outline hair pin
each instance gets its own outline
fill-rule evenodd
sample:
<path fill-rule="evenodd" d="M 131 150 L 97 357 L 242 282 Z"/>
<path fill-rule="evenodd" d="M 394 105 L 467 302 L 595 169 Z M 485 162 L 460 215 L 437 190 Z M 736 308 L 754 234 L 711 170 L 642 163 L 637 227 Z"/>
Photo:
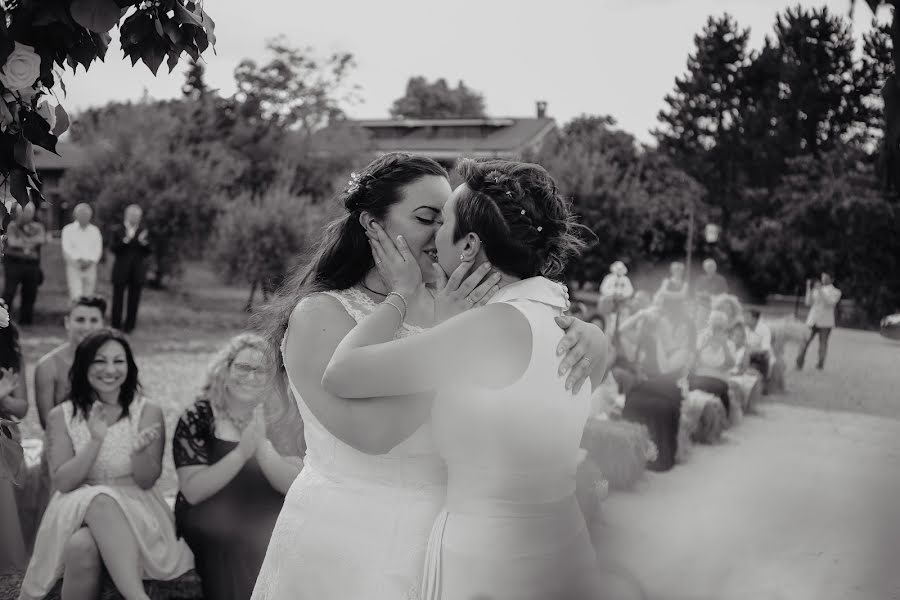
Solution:
<path fill-rule="evenodd" d="M 513 195 L 512 191 L 508 190 L 504 193 L 509 197 L 513 197 Z"/>
<path fill-rule="evenodd" d="M 522 209 L 520 213 L 521 215 L 525 215 L 526 214 L 526 210 L 524 209 Z"/>
<path fill-rule="evenodd" d="M 537 229 L 538 232 L 542 232 L 543 229 L 542 226 L 538 226 Z"/>
<path fill-rule="evenodd" d="M 354 194 L 359 190 L 361 178 L 359 174 L 355 172 L 351 172 L 350 176 L 350 180 L 348 182 L 347 192 L 350 194 Z"/>

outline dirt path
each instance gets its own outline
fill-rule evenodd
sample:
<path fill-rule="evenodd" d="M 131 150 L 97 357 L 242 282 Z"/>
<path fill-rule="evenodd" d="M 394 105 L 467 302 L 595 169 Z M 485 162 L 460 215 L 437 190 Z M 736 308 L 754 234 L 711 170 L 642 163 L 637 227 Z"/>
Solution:
<path fill-rule="evenodd" d="M 611 529 L 606 534 L 607 547 L 631 569 L 645 585 L 650 598 L 670 600 L 888 600 L 900 597 L 900 565 L 897 561 L 900 533 L 900 421 L 843 412 L 829 412 L 776 404 L 765 406 L 763 416 L 747 418 L 719 447 L 697 447 L 688 463 L 664 474 L 650 474 L 634 493 L 612 495 L 603 505 Z"/>

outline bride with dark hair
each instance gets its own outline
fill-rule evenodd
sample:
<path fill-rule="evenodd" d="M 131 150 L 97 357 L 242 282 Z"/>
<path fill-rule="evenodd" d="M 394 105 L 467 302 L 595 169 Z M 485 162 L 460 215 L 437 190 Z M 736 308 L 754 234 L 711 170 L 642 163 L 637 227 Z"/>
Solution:
<path fill-rule="evenodd" d="M 431 392 L 383 397 L 374 391 L 367 397 L 347 400 L 326 390 L 321 381 L 339 343 L 365 318 L 389 302 L 391 287 L 376 267 L 369 238 L 379 227 L 392 237 L 403 235 L 411 256 L 428 282 L 428 292 L 410 300 L 402 323 L 390 333 L 397 338 L 415 337 L 436 323 L 432 264 L 438 259 L 435 240 L 451 190 L 446 171 L 430 158 L 405 154 L 388 154 L 377 159 L 353 176 L 340 198 L 345 213 L 328 227 L 308 262 L 287 282 L 274 302 L 258 316 L 274 346 L 282 349 L 277 365 L 282 365 L 302 417 L 307 451 L 303 469 L 286 497 L 253 593 L 254 600 L 311 599 L 320 600 L 417 598 L 429 532 L 444 500 L 447 479 L 444 464 L 437 452 L 430 427 Z M 588 374 L 581 361 L 585 356 L 602 361 L 606 339 L 596 327 L 576 320 L 553 329 L 562 340 L 559 361 L 572 371 L 569 378 L 579 386 Z M 460 305 L 469 309 L 485 303 L 500 288 L 487 272 L 481 272 L 453 291 Z"/>
<path fill-rule="evenodd" d="M 591 384 L 573 395 L 557 366 L 558 319 L 570 306 L 565 287 L 551 279 L 563 274 L 567 261 L 585 247 L 565 201 L 547 172 L 538 165 L 505 161 L 463 162 L 459 168 L 463 181 L 442 209 L 442 225 L 435 238 L 440 262 L 434 268 L 438 283 L 434 298 L 437 326 L 415 337 L 393 340 L 410 306 L 431 293 L 422 285 L 422 271 L 400 235 L 396 244 L 377 226 L 372 241 L 377 263 L 391 287 L 387 300 L 354 328 L 339 345 L 323 377 L 325 389 L 344 398 L 391 397 L 437 391 L 432 414 L 438 448 L 448 467 L 447 499 L 432 528 L 424 569 L 423 596 L 426 600 L 476 598 L 519 600 L 578 597 L 589 590 L 588 579 L 596 568 L 596 556 L 575 493 L 581 441 L 590 409 L 591 388 L 598 386 L 606 372 L 605 355 L 591 365 Z M 504 285 L 484 306 L 468 312 L 455 291 L 472 268 L 478 278 L 493 268 Z"/>

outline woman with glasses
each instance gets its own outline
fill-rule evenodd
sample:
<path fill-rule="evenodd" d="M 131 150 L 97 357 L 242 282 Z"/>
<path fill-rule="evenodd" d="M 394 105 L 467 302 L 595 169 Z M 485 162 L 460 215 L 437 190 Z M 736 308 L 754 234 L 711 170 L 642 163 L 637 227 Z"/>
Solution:
<path fill-rule="evenodd" d="M 180 487 L 175 509 L 178 532 L 194 552 L 197 571 L 207 600 L 246 600 L 250 596 L 286 493 L 302 466 L 302 458 L 282 455 L 273 443 L 273 417 L 266 414 L 266 407 L 280 404 L 272 401 L 277 392 L 270 362 L 266 360 L 266 342 L 257 335 L 241 334 L 232 339 L 210 364 L 206 382 L 199 397 L 180 418 L 174 434 L 173 451 Z"/>

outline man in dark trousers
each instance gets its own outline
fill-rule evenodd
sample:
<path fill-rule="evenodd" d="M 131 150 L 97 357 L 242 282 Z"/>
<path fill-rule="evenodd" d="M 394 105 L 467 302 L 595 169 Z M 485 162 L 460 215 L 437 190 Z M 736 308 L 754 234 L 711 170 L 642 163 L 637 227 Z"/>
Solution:
<path fill-rule="evenodd" d="M 140 206 L 133 204 L 126 207 L 124 223 L 113 228 L 111 238 L 111 249 L 115 257 L 112 272 L 113 295 L 112 310 L 112 326 L 129 334 L 135 328 L 142 287 L 146 276 L 145 258 L 151 252 L 148 229 L 142 225 L 142 210 Z M 128 294 L 126 318 L 122 323 L 122 309 L 126 290 Z"/>

